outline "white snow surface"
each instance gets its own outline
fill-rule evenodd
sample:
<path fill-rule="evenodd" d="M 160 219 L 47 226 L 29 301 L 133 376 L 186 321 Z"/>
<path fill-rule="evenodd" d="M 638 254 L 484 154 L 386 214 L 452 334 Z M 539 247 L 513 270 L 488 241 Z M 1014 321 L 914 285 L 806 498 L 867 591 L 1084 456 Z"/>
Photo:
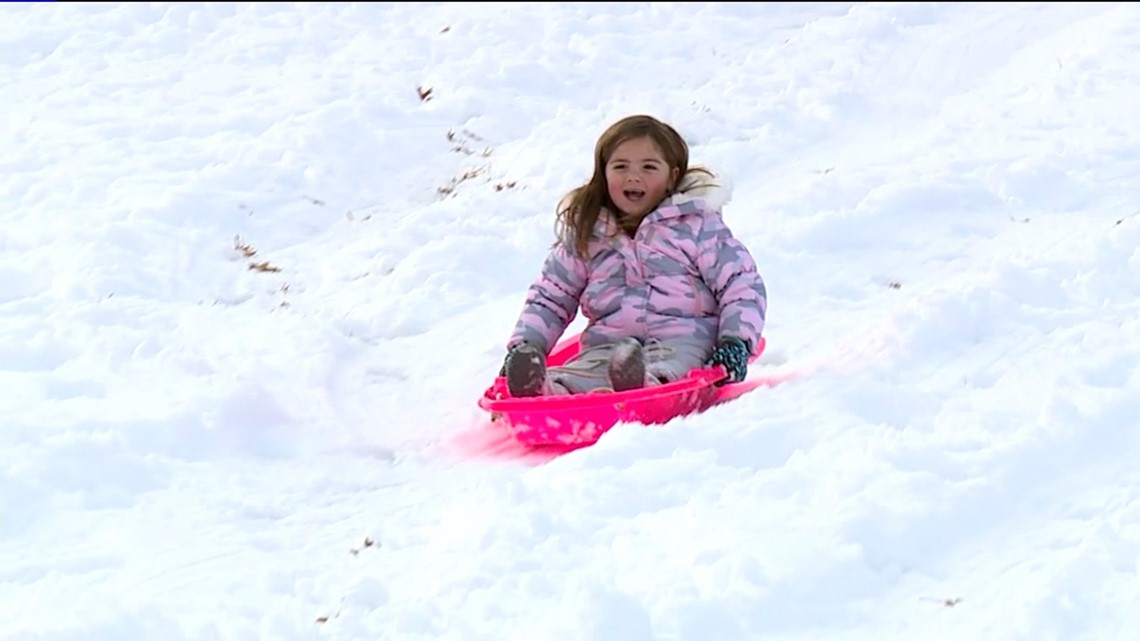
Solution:
<path fill-rule="evenodd" d="M 423 640 L 482 641 L 952 641 L 1136 641 L 1140 626 L 1140 8 L 1132 3 L 686 3 L 44 4 L 0 6 L 0 639 L 7 641 Z M 475 403 L 501 366 L 505 343 L 552 240 L 557 199 L 590 176 L 595 139 L 616 118 L 646 112 L 672 122 L 690 141 L 693 162 L 723 172 L 736 186 L 724 218 L 755 256 L 769 289 L 768 350 L 750 373 L 788 378 L 722 406 L 660 426 L 618 425 L 592 446 L 554 455 L 514 446 Z"/>

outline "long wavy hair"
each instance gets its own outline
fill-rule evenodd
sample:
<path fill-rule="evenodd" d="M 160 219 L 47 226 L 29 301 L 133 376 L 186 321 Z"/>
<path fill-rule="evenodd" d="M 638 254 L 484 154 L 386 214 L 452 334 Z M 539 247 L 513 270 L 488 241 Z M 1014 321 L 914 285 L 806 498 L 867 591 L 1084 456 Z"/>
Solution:
<path fill-rule="evenodd" d="M 650 138 L 660 150 L 670 170 L 676 167 L 678 178 L 673 189 L 682 188 L 688 190 L 711 185 L 712 172 L 700 167 L 689 168 L 689 148 L 682 136 L 670 125 L 648 115 L 632 115 L 619 120 L 606 129 L 599 138 L 595 146 L 593 174 L 589 181 L 567 193 L 558 203 L 556 220 L 557 238 L 556 244 L 569 243 L 581 257 L 588 257 L 588 248 L 603 207 L 614 213 L 618 210 L 609 197 L 605 172 L 606 164 L 616 148 L 630 139 Z M 693 181 L 693 174 L 701 174 L 704 178 Z"/>

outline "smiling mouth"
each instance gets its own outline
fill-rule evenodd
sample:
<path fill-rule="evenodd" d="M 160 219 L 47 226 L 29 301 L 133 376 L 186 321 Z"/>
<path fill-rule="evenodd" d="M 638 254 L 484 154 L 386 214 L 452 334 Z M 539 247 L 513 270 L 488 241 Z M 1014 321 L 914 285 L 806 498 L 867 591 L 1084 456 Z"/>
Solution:
<path fill-rule="evenodd" d="M 645 196 L 645 192 L 640 190 L 624 190 L 623 195 L 626 199 L 634 202 L 638 201 Z"/>

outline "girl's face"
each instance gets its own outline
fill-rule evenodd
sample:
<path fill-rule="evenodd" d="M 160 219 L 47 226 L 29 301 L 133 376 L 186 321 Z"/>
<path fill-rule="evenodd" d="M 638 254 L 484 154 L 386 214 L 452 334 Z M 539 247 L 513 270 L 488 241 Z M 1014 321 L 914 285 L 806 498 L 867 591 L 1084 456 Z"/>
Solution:
<path fill-rule="evenodd" d="M 642 137 L 627 140 L 618 145 L 608 159 L 605 168 L 608 195 L 617 208 L 627 217 L 639 219 L 654 210 L 669 194 L 674 187 L 679 168 L 669 166 L 660 150 L 650 137 Z"/>

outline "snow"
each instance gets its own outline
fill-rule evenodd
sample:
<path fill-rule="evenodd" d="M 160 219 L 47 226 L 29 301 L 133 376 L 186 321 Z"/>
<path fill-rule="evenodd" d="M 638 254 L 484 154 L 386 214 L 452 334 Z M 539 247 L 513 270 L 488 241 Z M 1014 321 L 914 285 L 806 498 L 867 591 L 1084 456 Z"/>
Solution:
<path fill-rule="evenodd" d="M 0 639 L 58 641 L 369 639 L 663 641 L 756 639 L 1130 641 L 1140 636 L 1140 204 L 1140 7 L 1129 3 L 136 4 L 6 4 L 0 15 L 0 527 Z M 590 175 L 594 140 L 612 120 L 643 111 L 671 121 L 689 138 L 694 162 L 725 172 L 736 186 L 725 220 L 754 253 L 769 287 L 768 352 L 752 371 L 788 379 L 717 408 L 661 426 L 619 425 L 593 446 L 564 453 L 526 452 L 506 441 L 475 403 L 500 366 L 506 338 L 552 238 L 556 200 Z"/>

